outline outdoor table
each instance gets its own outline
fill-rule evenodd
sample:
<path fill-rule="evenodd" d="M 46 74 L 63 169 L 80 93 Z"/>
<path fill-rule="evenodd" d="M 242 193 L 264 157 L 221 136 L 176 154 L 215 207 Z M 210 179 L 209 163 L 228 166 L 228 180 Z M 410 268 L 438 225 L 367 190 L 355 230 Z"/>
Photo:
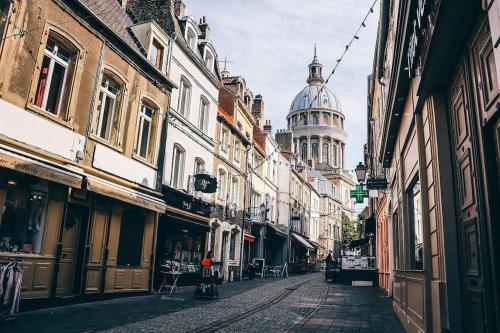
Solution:
<path fill-rule="evenodd" d="M 161 274 L 163 274 L 163 281 L 158 291 L 159 293 L 164 288 L 170 288 L 169 296 L 173 291 L 174 289 L 178 289 L 177 287 L 177 283 L 180 275 L 182 275 L 182 273 L 178 271 L 160 271 Z M 172 278 L 172 284 L 167 284 L 167 275 L 170 275 Z M 166 265 L 159 265 L 162 267 L 169 267 Z"/>

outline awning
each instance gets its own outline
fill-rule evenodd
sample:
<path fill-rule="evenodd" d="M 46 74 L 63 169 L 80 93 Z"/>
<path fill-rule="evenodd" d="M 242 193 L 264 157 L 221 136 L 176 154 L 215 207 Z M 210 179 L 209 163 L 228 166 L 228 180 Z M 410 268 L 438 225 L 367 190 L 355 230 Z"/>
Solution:
<path fill-rule="evenodd" d="M 270 228 L 275 235 L 285 238 L 288 238 L 288 236 L 286 232 L 281 229 L 276 225 L 272 223 L 266 223 L 267 227 Z"/>
<path fill-rule="evenodd" d="M 63 166 L 59 166 L 50 162 L 50 161 L 35 156 L 12 148 L 6 149 L 0 148 L 0 167 L 3 167 L 48 180 L 76 188 L 81 188 L 82 180 L 83 176 Z"/>
<path fill-rule="evenodd" d="M 255 242 L 255 237 L 252 235 L 245 233 L 244 234 L 244 240 L 249 242 L 251 243 Z"/>
<path fill-rule="evenodd" d="M 292 235 L 300 244 L 309 249 L 314 249 L 314 247 L 305 239 L 301 236 L 297 234 L 293 233 L 292 234 Z"/>
<path fill-rule="evenodd" d="M 89 175 L 87 175 L 87 190 L 107 196 L 147 209 L 162 213 L 165 212 L 166 206 L 165 202 L 158 198 L 146 194 L 108 181 Z"/>
<path fill-rule="evenodd" d="M 200 227 L 206 229 L 207 233 L 210 229 L 210 226 L 207 221 L 205 222 L 201 220 L 193 218 L 169 211 L 170 207 L 167 207 L 167 211 L 165 213 L 166 218 L 183 223 L 186 227 L 190 226 L 191 227 Z"/>

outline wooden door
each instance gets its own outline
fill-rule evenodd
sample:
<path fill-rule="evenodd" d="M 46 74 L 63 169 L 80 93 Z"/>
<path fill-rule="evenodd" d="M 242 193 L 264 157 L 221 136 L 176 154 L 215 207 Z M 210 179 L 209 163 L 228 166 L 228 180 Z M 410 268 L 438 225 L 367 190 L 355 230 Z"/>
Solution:
<path fill-rule="evenodd" d="M 87 217 L 84 210 L 70 204 L 68 207 L 64 223 L 62 227 L 61 251 L 57 279 L 56 296 L 65 296 L 73 294 L 73 286 L 75 279 L 74 273 L 78 247 L 79 234 L 83 220 Z"/>
<path fill-rule="evenodd" d="M 486 332 L 487 306 L 485 291 L 485 271 L 484 267 L 487 263 L 482 253 L 481 245 L 484 239 L 482 221 L 480 214 L 480 185 L 477 175 L 478 170 L 476 170 L 477 160 L 476 151 L 474 146 L 473 105 L 470 100 L 463 66 L 462 65 L 450 90 L 448 98 L 453 162 L 455 171 L 454 176 L 456 199 L 457 221 L 457 230 L 459 235 L 461 271 L 462 294 L 465 332 Z"/>
<path fill-rule="evenodd" d="M 86 265 L 86 269 L 85 292 L 88 293 L 100 292 L 102 290 L 104 273 L 106 243 L 109 220 L 109 214 L 105 211 L 96 209 L 93 213 L 93 218 L 89 238 L 88 236 L 87 251 L 88 255 Z"/>

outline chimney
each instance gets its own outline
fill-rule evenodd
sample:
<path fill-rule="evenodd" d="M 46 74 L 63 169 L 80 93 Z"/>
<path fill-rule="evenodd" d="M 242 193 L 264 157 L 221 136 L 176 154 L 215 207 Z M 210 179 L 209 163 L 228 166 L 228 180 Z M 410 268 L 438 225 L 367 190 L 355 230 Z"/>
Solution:
<path fill-rule="evenodd" d="M 206 23 L 206 18 L 204 15 L 200 20 L 200 22 L 199 27 L 201 31 L 201 35 L 200 38 L 203 39 L 208 39 L 209 37 L 210 28 L 207 22 Z"/>
<path fill-rule="evenodd" d="M 263 130 L 267 133 L 272 134 L 272 129 L 271 120 L 266 120 L 265 123 L 264 127 L 263 125 Z"/>
<path fill-rule="evenodd" d="M 174 0 L 174 12 L 176 16 L 180 17 L 184 17 L 185 15 L 185 10 L 186 6 L 183 1 L 184 0 Z"/>
<path fill-rule="evenodd" d="M 283 130 L 278 130 L 276 134 L 275 135 L 275 139 L 277 143 L 280 147 L 281 151 L 284 152 L 292 153 L 293 151 L 293 133 L 290 131 L 282 129 Z"/>
<path fill-rule="evenodd" d="M 308 165 L 311 169 L 315 169 L 315 163 L 314 159 L 308 159 L 307 163 Z"/>
<path fill-rule="evenodd" d="M 264 104 L 263 100 L 262 95 L 259 94 L 254 97 L 254 99 L 252 107 L 252 113 L 257 123 L 257 125 L 260 129 L 261 125 L 261 121 L 264 117 Z"/>

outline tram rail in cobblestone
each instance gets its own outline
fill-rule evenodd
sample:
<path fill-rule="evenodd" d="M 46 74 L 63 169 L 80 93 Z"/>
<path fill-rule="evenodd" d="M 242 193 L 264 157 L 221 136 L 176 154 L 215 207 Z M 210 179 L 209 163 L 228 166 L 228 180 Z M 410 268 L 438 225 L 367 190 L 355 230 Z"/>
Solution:
<path fill-rule="evenodd" d="M 281 292 L 277 294 L 277 295 L 257 304 L 249 309 L 236 313 L 226 318 L 209 323 L 201 327 L 196 330 L 197 333 L 203 333 L 216 332 L 220 330 L 230 326 L 236 324 L 238 320 L 247 319 L 251 316 L 264 310 L 274 305 L 279 303 L 288 297 L 303 285 L 314 279 L 308 279 L 287 287 Z"/>

